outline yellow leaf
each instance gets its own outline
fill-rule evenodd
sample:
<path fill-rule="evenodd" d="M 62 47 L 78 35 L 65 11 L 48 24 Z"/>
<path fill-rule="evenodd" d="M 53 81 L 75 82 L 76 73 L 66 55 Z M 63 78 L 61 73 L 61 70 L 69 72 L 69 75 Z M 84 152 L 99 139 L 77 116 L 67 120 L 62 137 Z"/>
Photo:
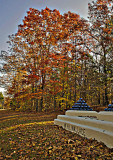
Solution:
<path fill-rule="evenodd" d="M 80 155 L 76 155 L 80 158 L 83 156 Z"/>
<path fill-rule="evenodd" d="M 35 143 L 33 141 L 32 145 L 35 146 Z"/>

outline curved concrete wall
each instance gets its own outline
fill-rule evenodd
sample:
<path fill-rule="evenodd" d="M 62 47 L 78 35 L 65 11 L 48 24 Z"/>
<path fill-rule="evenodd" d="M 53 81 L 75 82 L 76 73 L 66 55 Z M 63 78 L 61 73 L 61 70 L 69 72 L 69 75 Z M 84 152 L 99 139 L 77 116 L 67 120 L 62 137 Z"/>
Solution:
<path fill-rule="evenodd" d="M 98 112 L 94 111 L 78 111 L 72 110 L 74 111 L 70 110 L 67 110 L 69 111 L 66 111 L 65 115 L 72 116 L 87 117 L 95 117 L 100 120 L 110 121 L 113 122 L 113 112 L 105 111 Z"/>
<path fill-rule="evenodd" d="M 72 110 L 68 110 L 68 112 L 67 110 L 65 114 L 71 116 L 88 116 L 97 117 L 97 114 L 99 114 L 95 111 L 80 111 L 76 110 L 78 111 L 73 110 L 72 112 Z"/>
<path fill-rule="evenodd" d="M 78 134 L 85 137 L 90 138 L 95 138 L 96 140 L 104 142 L 109 148 L 113 148 L 113 112 L 107 112 L 105 111 L 97 113 L 98 112 L 92 111 L 75 111 L 69 110 L 67 111 L 66 111 L 65 115 L 59 115 L 58 114 L 57 119 L 54 120 L 54 124 L 61 126 L 65 129 Z"/>
<path fill-rule="evenodd" d="M 106 111 L 102 111 L 98 113 L 97 116 L 98 119 L 106 121 L 110 121 L 113 122 L 113 112 Z"/>

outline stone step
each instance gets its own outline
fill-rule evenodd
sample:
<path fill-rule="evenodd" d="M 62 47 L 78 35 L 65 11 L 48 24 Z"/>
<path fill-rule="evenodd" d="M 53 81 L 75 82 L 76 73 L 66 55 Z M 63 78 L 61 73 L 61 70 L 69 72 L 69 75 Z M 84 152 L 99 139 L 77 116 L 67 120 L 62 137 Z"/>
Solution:
<path fill-rule="evenodd" d="M 72 132 L 74 132 L 84 137 L 91 138 L 93 138 L 100 142 L 100 141 L 104 143 L 104 144 L 110 148 L 113 148 L 113 132 L 108 131 L 108 130 L 97 128 L 92 126 L 88 126 L 88 123 L 87 125 L 83 124 L 75 123 L 77 122 L 68 121 L 68 118 L 67 120 L 61 119 L 55 119 L 54 122 L 55 125 L 58 125 L 63 127 L 63 128 Z M 61 118 L 59 115 L 58 118 Z"/>
<path fill-rule="evenodd" d="M 79 117 L 75 116 L 77 117 L 64 115 L 59 115 L 58 114 L 57 119 L 65 121 L 67 121 L 80 124 L 83 125 L 87 125 L 88 126 L 97 128 L 105 130 L 112 132 L 113 132 L 113 122 L 99 120 L 94 118 L 84 117 Z"/>
<path fill-rule="evenodd" d="M 91 117 L 97 117 L 98 113 L 95 111 L 82 111 L 72 110 L 68 110 L 68 112 L 67 110 L 65 114 L 69 116 L 91 116 L 89 117 L 93 116 Z"/>
<path fill-rule="evenodd" d="M 99 112 L 93 111 L 82 111 L 68 110 L 68 112 L 67 110 L 65 114 L 69 116 L 73 116 L 84 117 L 95 117 L 100 120 L 109 121 L 113 122 L 113 112 L 106 111 L 102 111 L 98 113 Z"/>
<path fill-rule="evenodd" d="M 97 116 L 98 119 L 106 121 L 111 121 L 113 124 L 113 110 L 112 112 L 108 111 L 102 111 L 98 113 Z"/>

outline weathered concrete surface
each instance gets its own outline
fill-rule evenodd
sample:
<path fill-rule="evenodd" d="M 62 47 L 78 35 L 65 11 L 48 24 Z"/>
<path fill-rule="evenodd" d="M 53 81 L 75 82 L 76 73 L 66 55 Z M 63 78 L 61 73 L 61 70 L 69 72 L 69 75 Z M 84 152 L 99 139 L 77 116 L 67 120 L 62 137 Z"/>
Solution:
<path fill-rule="evenodd" d="M 68 111 L 67 110 L 66 115 L 59 115 L 58 114 L 57 119 L 54 120 L 54 124 L 61 126 L 65 129 L 78 134 L 84 137 L 90 138 L 94 138 L 99 141 L 102 141 L 107 146 L 110 148 L 113 148 L 113 120 L 112 122 L 113 117 L 113 113 L 108 112 L 110 113 L 102 112 L 98 113 L 94 111 Z M 105 115 L 105 119 L 104 117 Z"/>
<path fill-rule="evenodd" d="M 110 131 L 111 132 L 113 132 L 113 122 L 104 121 L 93 118 L 85 117 L 76 117 L 78 116 L 74 117 L 65 115 L 58 115 L 57 119 L 58 118 L 60 120 L 67 121 L 80 124 L 83 125 L 84 125 L 97 128 Z"/>
<path fill-rule="evenodd" d="M 113 122 L 113 110 L 112 112 L 106 111 L 102 111 L 98 113 L 97 116 L 98 119 L 106 121 L 110 121 Z"/>
<path fill-rule="evenodd" d="M 65 114 L 69 116 L 88 116 L 97 117 L 97 114 L 99 114 L 95 111 L 77 111 L 73 110 L 72 112 L 72 110 L 68 110 L 68 112 L 67 110 Z"/>

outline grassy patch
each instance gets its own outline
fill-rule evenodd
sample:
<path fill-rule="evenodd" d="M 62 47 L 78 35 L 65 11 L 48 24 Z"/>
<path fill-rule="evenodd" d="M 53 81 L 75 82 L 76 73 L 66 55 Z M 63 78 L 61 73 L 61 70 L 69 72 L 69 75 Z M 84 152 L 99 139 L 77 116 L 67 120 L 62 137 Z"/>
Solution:
<path fill-rule="evenodd" d="M 64 159 L 69 160 L 77 160 L 81 159 L 86 160 L 106 160 L 104 159 L 112 160 L 113 154 L 113 152 L 103 144 L 91 139 L 89 140 L 78 135 L 65 130 L 58 126 L 54 125 L 52 121 L 56 118 L 56 114 L 45 115 L 29 114 L 29 116 L 25 114 L 22 114 L 18 116 L 10 115 L 10 117 L 4 116 L 2 120 L 1 119 L 1 124 L 2 128 L 0 128 L 1 131 L 0 136 L 0 159 L 7 160 L 20 160 L 44 160 L 42 159 L 48 160 L 46 159 L 55 160 L 59 159 L 62 160 Z M 4 128 L 3 124 L 5 124 Z"/>

